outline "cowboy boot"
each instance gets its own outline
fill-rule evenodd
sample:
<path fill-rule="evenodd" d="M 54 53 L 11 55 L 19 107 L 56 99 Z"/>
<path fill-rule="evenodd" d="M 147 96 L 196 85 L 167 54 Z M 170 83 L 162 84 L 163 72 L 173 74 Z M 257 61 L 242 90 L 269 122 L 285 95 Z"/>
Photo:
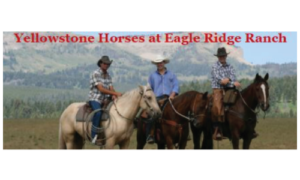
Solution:
<path fill-rule="evenodd" d="M 192 140 L 192 139 L 190 135 L 190 134 L 189 132 L 187 139 L 188 141 Z"/>
<path fill-rule="evenodd" d="M 214 134 L 213 135 L 213 139 L 217 141 L 221 141 L 222 139 L 222 135 L 219 131 L 219 127 L 215 127 Z"/>
<path fill-rule="evenodd" d="M 102 126 L 103 128 L 102 123 L 101 121 L 100 124 L 98 128 L 99 128 L 96 135 L 95 136 L 92 142 L 94 144 L 98 146 L 104 146 L 106 142 L 104 128 L 103 130 Z"/>
<path fill-rule="evenodd" d="M 155 130 L 155 126 L 153 124 L 150 132 L 150 135 L 148 136 L 147 143 L 150 144 L 154 144 L 155 143 L 154 134 Z"/>
<path fill-rule="evenodd" d="M 226 138 L 223 137 L 222 129 L 223 123 L 221 120 L 223 120 L 223 116 L 219 116 L 218 119 L 217 123 L 216 121 L 214 127 L 215 131 L 214 129 L 213 139 L 219 141 Z"/>
<path fill-rule="evenodd" d="M 147 138 L 147 143 L 150 144 L 154 144 L 155 142 L 154 138 L 155 124 L 154 126 L 152 121 L 150 126 L 151 126 L 150 132 Z"/>

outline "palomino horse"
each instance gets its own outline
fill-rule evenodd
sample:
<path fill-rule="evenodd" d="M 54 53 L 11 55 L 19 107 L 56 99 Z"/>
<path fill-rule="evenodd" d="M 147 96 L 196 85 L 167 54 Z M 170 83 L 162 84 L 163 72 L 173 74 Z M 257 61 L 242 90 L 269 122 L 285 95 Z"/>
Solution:
<path fill-rule="evenodd" d="M 112 149 L 115 145 L 119 145 L 120 149 L 127 149 L 129 145 L 130 139 L 134 129 L 133 120 L 137 114 L 140 108 L 145 109 L 149 115 L 154 116 L 161 116 L 161 111 L 158 105 L 154 94 L 149 85 L 146 86 L 141 86 L 128 92 L 124 94 L 115 101 L 113 106 L 109 109 L 110 118 L 106 121 L 102 121 L 102 126 L 105 130 L 106 143 L 105 148 L 108 149 Z M 60 118 L 59 139 L 59 145 L 61 149 L 82 149 L 84 144 L 84 139 L 86 135 L 84 126 L 86 126 L 86 122 L 77 122 L 75 117 L 79 107 L 83 106 L 86 103 L 73 103 L 65 109 Z M 91 122 L 88 124 L 91 130 Z"/>
<path fill-rule="evenodd" d="M 162 135 L 159 140 L 155 139 L 159 149 L 164 149 L 166 143 L 168 149 L 173 149 L 175 144 L 179 143 L 178 144 L 179 149 L 185 149 L 189 132 L 189 122 L 193 122 L 194 125 L 198 127 L 202 126 L 204 119 L 204 114 L 206 111 L 208 98 L 207 96 L 207 92 L 203 94 L 195 91 L 190 91 L 184 93 L 177 97 L 173 101 L 169 101 L 166 105 L 162 113 L 162 116 L 156 124 L 158 128 L 162 131 Z M 140 121 L 138 126 L 137 137 L 137 149 L 143 149 L 146 142 L 146 134 L 143 125 L 144 123 Z M 190 114 L 190 117 L 186 117 Z"/>
<path fill-rule="evenodd" d="M 253 136 L 254 131 L 257 121 L 257 113 L 259 113 L 254 110 L 258 107 L 262 109 L 261 110 L 265 112 L 269 109 L 269 86 L 267 81 L 269 77 L 268 72 L 263 79 L 258 73 L 256 76 L 253 83 L 243 90 L 239 92 L 236 101 L 236 103 L 229 108 L 228 112 L 225 113 L 225 122 L 223 126 L 223 135 L 231 139 L 234 150 L 239 148 L 239 139 L 242 138 L 243 140 L 243 149 L 249 149 Z M 212 138 L 209 136 L 207 140 L 205 137 L 206 143 L 202 143 L 205 145 L 212 148 L 211 143 L 212 145 Z M 205 119 L 211 122 L 211 118 Z M 195 131 L 202 131 L 199 129 Z"/>

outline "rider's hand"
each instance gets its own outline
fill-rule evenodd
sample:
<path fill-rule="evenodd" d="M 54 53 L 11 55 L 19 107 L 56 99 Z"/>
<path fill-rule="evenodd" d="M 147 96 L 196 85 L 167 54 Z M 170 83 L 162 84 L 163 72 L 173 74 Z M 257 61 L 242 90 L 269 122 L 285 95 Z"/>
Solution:
<path fill-rule="evenodd" d="M 113 100 L 117 99 L 117 96 L 113 95 L 112 97 L 112 101 Z"/>
<path fill-rule="evenodd" d="M 224 85 L 228 84 L 230 82 L 229 78 L 225 78 L 221 80 L 221 84 Z"/>
<path fill-rule="evenodd" d="M 241 85 L 237 80 L 235 83 L 234 81 L 234 86 L 237 87 L 241 87 Z"/>
<path fill-rule="evenodd" d="M 176 94 L 175 93 L 171 93 L 171 95 L 169 97 L 170 100 L 173 100 L 174 99 Z"/>
<path fill-rule="evenodd" d="M 121 97 L 122 95 L 122 93 L 117 92 L 116 95 L 117 97 Z"/>

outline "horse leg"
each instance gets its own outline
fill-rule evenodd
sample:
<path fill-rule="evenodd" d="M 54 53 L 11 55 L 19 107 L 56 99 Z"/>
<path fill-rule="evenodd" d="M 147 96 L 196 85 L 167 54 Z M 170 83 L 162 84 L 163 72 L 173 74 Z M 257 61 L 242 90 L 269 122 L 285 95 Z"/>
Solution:
<path fill-rule="evenodd" d="M 165 144 L 163 143 L 157 143 L 157 148 L 160 149 L 165 149 Z"/>
<path fill-rule="evenodd" d="M 120 143 L 119 144 L 119 148 L 122 149 L 128 149 L 130 142 L 130 138 L 129 138 L 127 139 L 126 139 Z"/>
<path fill-rule="evenodd" d="M 164 124 L 162 124 L 162 133 L 165 138 L 165 142 L 167 146 L 168 149 L 174 149 L 173 138 L 172 140 L 172 135 L 174 132 L 174 130 L 171 130 L 169 126 Z"/>
<path fill-rule="evenodd" d="M 233 149 L 239 149 L 239 132 L 237 130 L 233 130 L 235 131 L 232 131 L 232 141 Z"/>
<path fill-rule="evenodd" d="M 75 133 L 73 134 L 69 134 L 66 140 L 66 148 L 69 149 L 82 149 L 84 144 L 83 141 L 82 137 L 79 134 Z"/>
<path fill-rule="evenodd" d="M 66 143 L 67 147 L 67 151 L 82 151 L 83 147 L 83 140 L 78 140 L 80 141 L 70 141 Z"/>
<path fill-rule="evenodd" d="M 75 135 L 75 141 L 77 150 L 78 149 L 83 149 L 84 145 L 84 140 L 77 132 Z"/>
<path fill-rule="evenodd" d="M 252 140 L 252 138 L 244 138 L 243 141 L 243 149 L 250 149 L 250 145 Z"/>
<path fill-rule="evenodd" d="M 137 135 L 137 149 L 143 149 L 146 143 L 146 134 L 143 130 L 143 127 L 144 123 L 142 122 L 138 122 Z"/>
<path fill-rule="evenodd" d="M 200 136 L 199 139 L 201 136 L 201 131 L 202 131 L 204 135 L 201 149 L 213 149 L 213 144 L 212 133 L 210 129 L 211 128 L 209 128 L 205 127 L 207 128 L 201 130 L 200 132 Z"/>
<path fill-rule="evenodd" d="M 105 149 L 114 149 L 115 143 L 115 139 L 114 138 L 110 138 L 106 140 Z"/>
<path fill-rule="evenodd" d="M 248 121 L 248 124 L 246 126 L 249 128 L 246 131 L 246 132 L 243 138 L 243 149 L 250 149 L 250 145 L 253 138 L 253 136 L 255 132 L 255 128 L 257 120 L 255 116 L 252 121 Z"/>
<path fill-rule="evenodd" d="M 143 149 L 146 143 L 146 139 L 144 137 L 144 140 L 141 139 L 137 141 L 137 149 Z"/>
<path fill-rule="evenodd" d="M 174 149 L 174 146 L 173 141 L 171 136 L 167 135 L 166 137 L 165 135 L 165 138 L 168 150 L 169 149 Z"/>
<path fill-rule="evenodd" d="M 182 139 L 181 142 L 179 144 L 179 149 L 185 149 L 186 147 L 187 141 L 186 137 L 183 141 Z"/>
<path fill-rule="evenodd" d="M 184 149 L 186 148 L 187 140 L 189 133 L 189 126 L 184 126 L 186 127 L 182 129 L 182 137 L 181 137 L 179 142 L 178 143 L 179 149 Z"/>
<path fill-rule="evenodd" d="M 195 127 L 191 124 L 190 123 L 191 127 L 193 138 L 194 149 L 200 149 L 200 143 L 201 133 L 201 129 Z"/>
<path fill-rule="evenodd" d="M 61 130 L 59 133 L 59 149 L 67 149 L 66 143 L 63 136 Z"/>
<path fill-rule="evenodd" d="M 243 149 L 249 149 L 250 147 L 251 142 L 253 137 L 254 130 L 250 131 L 246 131 L 249 133 L 246 133 L 243 137 Z"/>

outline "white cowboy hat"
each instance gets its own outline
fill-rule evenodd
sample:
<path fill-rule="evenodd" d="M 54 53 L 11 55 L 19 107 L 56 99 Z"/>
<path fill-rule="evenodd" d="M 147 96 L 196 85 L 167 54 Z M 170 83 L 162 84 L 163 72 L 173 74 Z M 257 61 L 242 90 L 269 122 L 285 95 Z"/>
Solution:
<path fill-rule="evenodd" d="M 169 63 L 171 61 L 169 59 L 162 56 L 157 56 L 156 60 L 154 60 L 150 61 L 154 64 L 161 63 L 161 62 L 165 62 L 165 64 Z"/>

